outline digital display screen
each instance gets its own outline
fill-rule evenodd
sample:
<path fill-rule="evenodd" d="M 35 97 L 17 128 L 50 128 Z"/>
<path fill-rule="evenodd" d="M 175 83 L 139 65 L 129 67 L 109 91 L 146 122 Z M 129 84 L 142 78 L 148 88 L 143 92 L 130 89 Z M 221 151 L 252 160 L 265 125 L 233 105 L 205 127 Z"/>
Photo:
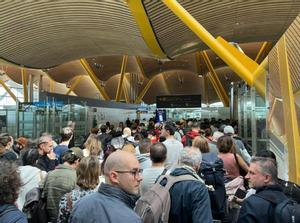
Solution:
<path fill-rule="evenodd" d="M 157 96 L 156 99 L 156 104 L 157 108 L 190 108 L 201 107 L 201 95 L 174 95 L 170 96 Z"/>

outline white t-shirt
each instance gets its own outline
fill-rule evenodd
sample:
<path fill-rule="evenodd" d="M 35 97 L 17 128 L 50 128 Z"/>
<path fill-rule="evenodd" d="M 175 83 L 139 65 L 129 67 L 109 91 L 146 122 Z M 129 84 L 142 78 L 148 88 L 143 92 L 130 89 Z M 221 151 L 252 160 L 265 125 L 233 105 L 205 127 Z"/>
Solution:
<path fill-rule="evenodd" d="M 165 163 L 166 164 L 166 168 L 170 169 L 172 167 L 177 165 L 179 159 L 180 153 L 183 149 L 183 144 L 175 139 L 168 139 L 163 142 L 163 143 L 167 148 L 167 157 Z"/>
<path fill-rule="evenodd" d="M 143 170 L 143 179 L 140 185 L 140 191 L 141 195 L 142 195 L 148 191 L 155 182 L 158 176 L 163 172 L 164 168 L 165 167 L 151 167 Z"/>

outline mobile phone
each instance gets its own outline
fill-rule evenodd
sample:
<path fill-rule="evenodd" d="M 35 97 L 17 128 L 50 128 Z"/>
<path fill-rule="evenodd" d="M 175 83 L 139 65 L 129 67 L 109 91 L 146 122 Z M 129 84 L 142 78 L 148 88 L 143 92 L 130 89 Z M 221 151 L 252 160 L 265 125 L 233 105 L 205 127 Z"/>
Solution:
<path fill-rule="evenodd" d="M 239 189 L 238 188 L 234 196 L 241 199 L 245 198 L 247 192 L 243 190 Z"/>

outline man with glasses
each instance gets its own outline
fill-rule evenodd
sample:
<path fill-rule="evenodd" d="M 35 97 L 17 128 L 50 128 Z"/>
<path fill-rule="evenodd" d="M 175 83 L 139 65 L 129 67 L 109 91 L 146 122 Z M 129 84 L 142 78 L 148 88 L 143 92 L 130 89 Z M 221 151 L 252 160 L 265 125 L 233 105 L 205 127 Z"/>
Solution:
<path fill-rule="evenodd" d="M 56 158 L 55 154 L 53 151 L 53 143 L 51 135 L 42 135 L 38 140 L 38 147 L 39 155 L 40 155 L 37 163 L 37 167 L 42 170 L 48 172 L 55 169 L 56 161 L 55 163 Z"/>
<path fill-rule="evenodd" d="M 70 222 L 82 223 L 97 222 L 112 222 L 110 223 L 128 222 L 132 223 L 141 222 L 140 218 L 133 210 L 136 201 L 138 197 L 140 183 L 142 179 L 140 164 L 134 155 L 130 153 L 122 151 L 116 151 L 108 157 L 104 166 L 104 174 L 106 183 L 102 183 L 99 188 L 97 193 L 86 196 L 76 203 L 71 214 Z"/>

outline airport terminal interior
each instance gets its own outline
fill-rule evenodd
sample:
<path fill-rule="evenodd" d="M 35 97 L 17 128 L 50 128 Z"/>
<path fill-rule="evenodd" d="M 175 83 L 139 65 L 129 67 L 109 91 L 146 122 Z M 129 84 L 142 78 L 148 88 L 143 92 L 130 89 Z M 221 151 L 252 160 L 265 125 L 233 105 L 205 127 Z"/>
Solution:
<path fill-rule="evenodd" d="M 203 1 L 163 0 L 159 1 L 143 0 L 86 0 L 82 1 L 70 0 L 67 1 L 0 1 L 0 125 L 2 133 L 6 132 L 17 138 L 21 136 L 36 138 L 46 131 L 56 137 L 69 120 L 76 122 L 75 138 L 79 143 L 91 128 L 104 124 L 108 121 L 116 126 L 122 121 L 139 119 L 145 123 L 159 111 L 163 112 L 166 120 L 177 121 L 183 119 L 224 119 L 236 120 L 238 124 L 237 133 L 246 140 L 254 153 L 265 148 L 276 153 L 280 177 L 300 184 L 300 17 L 300 0 Z M 173 95 L 179 103 L 171 102 L 164 106 L 158 103 L 159 98 L 167 102 Z M 198 104 L 183 101 L 189 96 L 197 96 Z"/>

